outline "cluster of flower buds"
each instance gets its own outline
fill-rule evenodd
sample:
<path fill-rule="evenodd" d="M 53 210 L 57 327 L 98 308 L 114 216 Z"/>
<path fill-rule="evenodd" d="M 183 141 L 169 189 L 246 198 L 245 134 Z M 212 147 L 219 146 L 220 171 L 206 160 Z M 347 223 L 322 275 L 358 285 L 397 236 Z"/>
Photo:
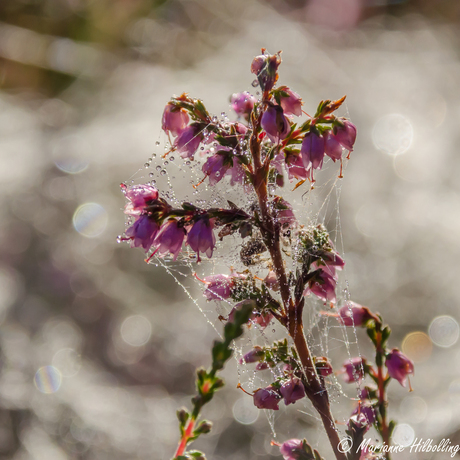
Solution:
<path fill-rule="evenodd" d="M 185 242 L 197 255 L 197 260 L 200 261 L 200 253 L 205 254 L 209 259 L 212 255 L 216 242 L 214 231 L 215 224 L 222 225 L 246 220 L 249 216 L 239 209 L 212 209 L 204 211 L 188 203 L 184 203 L 181 209 L 174 209 L 163 199 L 159 197 L 158 189 L 149 185 L 140 185 L 129 188 L 123 185 L 122 187 L 128 200 L 124 212 L 135 220 L 126 230 L 126 240 L 130 241 L 132 247 L 142 247 L 146 253 L 153 249 L 153 253 L 162 256 L 170 253 L 175 261 Z"/>
<path fill-rule="evenodd" d="M 338 277 L 335 270 L 340 270 L 344 267 L 345 263 L 336 251 L 327 231 L 321 224 L 317 226 L 304 229 L 298 234 L 299 242 L 299 252 L 298 259 L 302 266 L 302 271 L 305 275 L 305 280 L 308 284 L 303 293 L 305 296 L 310 292 L 318 297 L 323 301 L 336 302 L 336 285 Z"/>
<path fill-rule="evenodd" d="M 337 316 L 339 322 L 343 325 L 349 327 L 364 327 L 376 350 L 375 367 L 362 357 L 357 357 L 347 360 L 339 372 L 342 373 L 346 383 L 360 383 L 367 376 L 371 377 L 377 388 L 367 387 L 361 392 L 359 405 L 352 414 L 349 425 L 349 429 L 353 436 L 357 436 L 368 430 L 373 423 L 377 429 L 388 436 L 394 426 L 394 422 L 386 423 L 385 388 L 391 379 L 396 379 L 404 388 L 409 375 L 414 373 L 414 366 L 412 361 L 398 349 L 387 350 L 386 345 L 391 332 L 388 326 L 384 326 L 380 316 L 371 312 L 367 307 L 348 301 L 345 306 L 339 309 Z"/>
<path fill-rule="evenodd" d="M 322 459 L 319 453 L 311 447 L 305 439 L 302 440 L 294 438 L 287 441 L 280 445 L 280 452 L 283 456 L 283 460 L 322 460 Z"/>

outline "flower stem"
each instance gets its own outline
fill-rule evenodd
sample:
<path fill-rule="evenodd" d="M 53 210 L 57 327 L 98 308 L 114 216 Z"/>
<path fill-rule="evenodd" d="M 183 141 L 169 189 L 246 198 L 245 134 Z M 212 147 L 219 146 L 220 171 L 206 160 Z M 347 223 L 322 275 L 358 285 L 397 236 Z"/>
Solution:
<path fill-rule="evenodd" d="M 180 441 L 174 457 L 175 458 L 184 454 L 188 441 L 192 434 L 195 422 L 195 421 L 192 417 L 188 423 Z"/>
<path fill-rule="evenodd" d="M 377 374 L 378 380 L 378 391 L 379 409 L 381 420 L 380 427 L 380 433 L 382 437 L 384 444 L 390 446 L 389 426 L 387 422 L 387 404 L 385 390 L 385 382 L 386 378 L 384 375 L 384 359 L 385 351 L 381 345 L 381 332 L 377 339 L 376 360 L 378 372 Z M 385 459 L 390 460 L 390 456 L 386 452 Z"/>
<path fill-rule="evenodd" d="M 327 391 L 319 379 L 312 358 L 303 330 L 302 313 L 303 302 L 294 302 L 291 295 L 280 246 L 280 233 L 269 211 L 268 200 L 266 165 L 261 162 L 260 142 L 258 135 L 262 113 L 257 117 L 253 117 L 253 131 L 250 141 L 250 147 L 254 165 L 253 182 L 258 199 L 261 217 L 261 232 L 270 254 L 280 288 L 280 293 L 283 303 L 285 319 L 287 320 L 284 324 L 293 340 L 303 368 L 306 386 L 306 393 L 313 405 L 320 415 L 332 448 L 337 460 L 346 460 L 346 455 L 338 450 L 340 441 L 333 417 L 331 413 Z"/>

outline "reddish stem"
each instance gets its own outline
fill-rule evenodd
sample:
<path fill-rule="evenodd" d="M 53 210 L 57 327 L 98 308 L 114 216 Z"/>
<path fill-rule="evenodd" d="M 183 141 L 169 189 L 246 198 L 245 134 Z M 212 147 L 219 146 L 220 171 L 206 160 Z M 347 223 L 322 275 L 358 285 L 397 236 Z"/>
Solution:
<path fill-rule="evenodd" d="M 192 434 L 195 422 L 195 420 L 191 419 L 188 423 L 180 442 L 175 454 L 175 458 L 184 454 L 187 443 Z"/>

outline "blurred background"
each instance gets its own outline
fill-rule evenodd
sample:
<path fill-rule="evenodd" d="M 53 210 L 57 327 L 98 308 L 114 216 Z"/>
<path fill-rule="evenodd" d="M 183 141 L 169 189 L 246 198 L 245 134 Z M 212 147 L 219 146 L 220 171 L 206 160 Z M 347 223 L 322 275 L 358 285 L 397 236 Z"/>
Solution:
<path fill-rule="evenodd" d="M 348 94 L 345 112 L 358 127 L 358 139 L 341 186 L 341 231 L 347 268 L 345 274 L 352 299 L 382 313 L 394 332 L 391 345 L 400 348 L 417 363 L 411 393 L 394 383 L 390 385 L 390 415 L 400 423 L 394 440 L 409 445 L 414 438 L 450 439 L 460 445 L 460 370 L 458 264 L 460 256 L 460 167 L 458 122 L 460 115 L 460 2 L 456 0 L 275 0 L 269 1 L 223 0 L 2 0 L 0 7 L 0 173 L 1 181 L 0 262 L 0 457 L 6 459 L 166 459 L 172 456 L 179 436 L 175 410 L 188 402 L 193 390 L 194 368 L 209 364 L 209 348 L 217 333 L 164 269 L 145 264 L 143 253 L 115 242 L 124 229 L 123 198 L 118 187 L 148 161 L 161 134 L 161 113 L 170 96 L 184 91 L 201 98 L 213 113 L 229 112 L 229 94 L 251 89 L 250 60 L 264 47 L 273 52 L 284 50 L 279 80 L 303 96 L 307 113 L 314 110 L 319 100 Z M 225 374 L 228 384 L 205 415 L 215 422 L 214 431 L 196 444 L 213 460 L 274 459 L 279 450 L 269 446 L 274 435 L 266 417 L 251 407 L 252 402 L 236 389 L 236 365 L 232 362 Z M 289 407 L 274 426 L 279 442 L 290 436 L 307 437 L 326 457 L 330 454 L 316 420 Z M 397 458 L 447 458 L 447 454 L 411 454 L 407 450 Z M 352 402 L 348 401 L 343 414 L 350 413 Z"/>

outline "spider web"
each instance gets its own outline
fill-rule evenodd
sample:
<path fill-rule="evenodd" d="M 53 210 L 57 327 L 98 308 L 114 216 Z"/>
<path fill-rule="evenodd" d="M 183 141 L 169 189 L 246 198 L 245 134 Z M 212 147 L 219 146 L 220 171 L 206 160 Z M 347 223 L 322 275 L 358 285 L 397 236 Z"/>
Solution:
<path fill-rule="evenodd" d="M 129 187 L 137 184 L 153 184 L 173 207 L 180 207 L 183 202 L 189 202 L 201 208 L 228 207 L 229 200 L 248 212 L 257 201 L 257 195 L 239 185 L 232 187 L 227 176 L 211 188 L 202 171 L 208 149 L 213 152 L 213 144 L 200 147 L 193 159 L 182 159 L 177 152 L 171 151 L 171 140 L 162 133 L 155 144 L 154 152 L 143 166 L 125 183 Z M 335 305 L 326 303 L 311 294 L 305 300 L 304 327 L 312 356 L 327 356 L 336 372 L 325 378 L 333 413 L 342 433 L 353 406 L 349 399 L 358 399 L 361 384 L 355 379 L 356 396 L 351 398 L 342 390 L 343 381 L 337 371 L 345 360 L 361 355 L 355 327 L 343 327 L 333 315 L 350 299 L 346 267 L 340 271 L 336 289 L 337 301 Z M 150 263 L 167 270 L 207 322 L 221 338 L 222 319 L 227 318 L 235 303 L 226 300 L 208 302 L 202 294 L 205 287 L 199 279 L 218 273 L 228 274 L 233 270 L 241 272 L 249 268 L 243 264 L 240 255 L 242 240 L 238 233 L 218 240 L 212 258 L 208 259 L 204 255 L 201 262 L 196 262 L 196 256 L 185 244 L 175 262 L 170 257 L 159 258 L 155 256 L 150 259 Z M 339 204 L 343 180 L 346 180 L 346 158 L 343 165 L 345 179 L 338 179 L 339 165 L 326 157 L 321 171 L 315 171 L 316 182 L 311 190 L 308 181 L 294 191 L 295 182 L 289 182 L 286 175 L 284 187 L 275 191 L 291 204 L 300 225 L 315 226 L 324 224 L 336 249 L 345 261 Z M 282 375 L 282 366 L 255 372 L 254 364 L 240 364 L 239 359 L 256 345 L 267 347 L 287 336 L 285 329 L 275 319 L 264 329 L 252 323 L 241 339 L 234 343 L 234 358 L 238 367 L 238 381 L 244 389 L 250 392 L 270 385 L 276 378 Z M 315 447 L 320 447 L 321 434 L 324 433 L 321 420 L 306 397 L 285 409 L 282 403 L 278 412 L 265 410 L 273 438 L 283 442 L 284 436 L 305 438 L 305 431 L 280 432 L 277 436 L 278 419 L 292 413 L 291 410 L 298 410 L 298 416 L 313 421 L 315 434 L 310 431 L 308 441 Z M 268 253 L 262 254 L 257 263 L 249 267 L 252 274 L 263 279 L 268 273 Z M 295 262 L 286 257 L 287 271 L 295 269 Z M 222 112 L 219 122 L 229 122 L 227 115 Z M 269 186 L 269 195 L 274 196 L 275 188 Z M 248 395 L 247 405 L 254 404 Z M 128 216 L 126 226 L 132 222 Z M 205 127 L 204 136 L 208 134 Z"/>

